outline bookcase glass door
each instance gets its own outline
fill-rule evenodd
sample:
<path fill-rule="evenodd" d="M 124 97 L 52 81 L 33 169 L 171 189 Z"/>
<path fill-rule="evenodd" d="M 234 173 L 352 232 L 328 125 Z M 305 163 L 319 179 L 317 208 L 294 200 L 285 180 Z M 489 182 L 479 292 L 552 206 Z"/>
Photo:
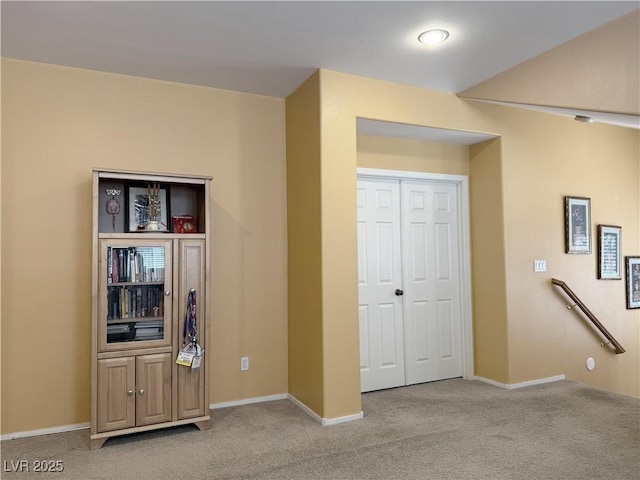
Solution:
<path fill-rule="evenodd" d="M 102 314 L 104 318 L 103 345 L 107 350 L 138 346 L 165 345 L 170 343 L 171 289 L 171 256 L 170 241 L 141 241 L 126 243 L 122 241 L 105 241 L 103 245 L 104 274 L 106 278 L 103 284 L 105 287 L 101 293 L 103 302 Z"/>

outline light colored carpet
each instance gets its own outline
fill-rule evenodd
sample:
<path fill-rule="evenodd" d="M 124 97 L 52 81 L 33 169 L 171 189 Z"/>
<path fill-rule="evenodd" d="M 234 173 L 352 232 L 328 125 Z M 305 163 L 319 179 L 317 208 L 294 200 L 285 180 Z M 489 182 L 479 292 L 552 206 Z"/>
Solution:
<path fill-rule="evenodd" d="M 288 400 L 214 410 L 211 430 L 202 432 L 190 426 L 110 439 L 101 450 L 88 451 L 88 430 L 1 442 L 3 462 L 41 459 L 60 460 L 65 464 L 63 473 L 34 474 L 2 472 L 2 478 L 61 478 L 74 480 L 111 479 L 336 479 L 535 480 L 640 479 L 640 401 L 566 381 L 508 391 L 479 382 L 456 379 L 363 394 L 364 420 L 322 428 Z"/>

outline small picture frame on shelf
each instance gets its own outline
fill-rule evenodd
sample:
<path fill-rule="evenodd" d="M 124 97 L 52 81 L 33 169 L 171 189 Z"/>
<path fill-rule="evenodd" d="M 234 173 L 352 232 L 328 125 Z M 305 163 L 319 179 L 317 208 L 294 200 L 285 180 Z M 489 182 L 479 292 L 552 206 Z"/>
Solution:
<path fill-rule="evenodd" d="M 625 256 L 626 272 L 626 289 L 627 309 L 633 309 L 640 308 L 640 256 Z"/>
<path fill-rule="evenodd" d="M 128 223 L 130 232 L 168 232 L 169 206 L 167 202 L 167 188 L 160 188 L 159 184 L 150 184 L 146 187 L 128 187 Z"/>
<path fill-rule="evenodd" d="M 590 198 L 584 197 L 565 196 L 565 253 L 570 254 L 591 254 L 591 242 Z"/>
<path fill-rule="evenodd" d="M 598 279 L 609 280 L 622 280 L 621 250 L 621 226 L 598 225 L 597 229 L 598 233 Z"/>

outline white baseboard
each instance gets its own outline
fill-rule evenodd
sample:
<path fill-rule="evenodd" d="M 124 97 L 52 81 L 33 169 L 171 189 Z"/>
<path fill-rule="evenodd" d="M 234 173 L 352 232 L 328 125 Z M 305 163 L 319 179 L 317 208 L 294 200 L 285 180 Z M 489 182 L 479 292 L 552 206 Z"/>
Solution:
<path fill-rule="evenodd" d="M 473 379 L 498 387 L 509 390 L 514 389 L 554 382 L 558 381 L 565 380 L 565 374 L 533 380 L 512 384 L 506 384 L 482 377 L 478 376 L 474 376 Z"/>
<path fill-rule="evenodd" d="M 231 407 L 272 401 L 279 400 L 287 399 L 289 394 L 283 393 L 281 394 L 276 394 L 267 396 L 255 397 L 233 401 L 223 402 L 218 403 L 210 404 L 210 409 L 218 409 Z"/>
<path fill-rule="evenodd" d="M 317 422 L 321 424 L 322 424 L 322 417 L 321 417 L 316 413 L 295 397 L 290 394 L 288 394 L 288 399 L 298 407 L 304 412 L 310 416 Z"/>
<path fill-rule="evenodd" d="M 321 417 L 316 413 L 295 397 L 290 394 L 288 396 L 289 400 L 297 406 L 303 411 L 310 416 L 317 422 L 324 426 L 329 426 L 338 424 L 357 420 L 362 419 L 364 415 L 362 411 L 357 414 L 355 414 L 339 417 L 331 418 L 327 418 Z"/>
<path fill-rule="evenodd" d="M 2 435 L 0 437 L 0 441 L 10 440 L 44 435 L 67 432 L 72 431 L 86 429 L 90 428 L 90 422 L 85 423 L 70 425 L 61 426 L 49 428 L 34 430 L 30 431 L 18 432 Z"/>
<path fill-rule="evenodd" d="M 329 426 L 347 422 L 358 420 L 362 419 L 364 415 L 363 411 L 358 412 L 360 413 L 350 415 L 332 418 L 322 418 L 322 426 Z"/>

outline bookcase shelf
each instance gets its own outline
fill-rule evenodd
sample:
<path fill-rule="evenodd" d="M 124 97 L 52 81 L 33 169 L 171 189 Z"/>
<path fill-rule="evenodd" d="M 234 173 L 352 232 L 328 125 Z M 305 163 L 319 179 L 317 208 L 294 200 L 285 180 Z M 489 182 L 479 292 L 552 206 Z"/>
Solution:
<path fill-rule="evenodd" d="M 102 232 L 98 234 L 98 239 L 140 239 L 141 235 L 145 235 L 141 238 L 154 239 L 178 239 L 182 238 L 191 239 L 205 239 L 206 235 L 203 233 L 179 234 L 169 232 L 165 233 L 153 233 L 147 232 L 143 234 L 139 233 L 106 233 Z"/>
<path fill-rule="evenodd" d="M 207 349 L 210 306 L 210 226 L 209 217 L 210 177 L 94 169 L 93 174 L 93 266 L 91 425 L 90 448 L 99 448 L 109 437 L 194 422 L 201 430 L 209 427 L 207 355 L 197 369 L 176 364 L 177 354 L 186 343 L 182 335 L 190 292 L 197 294 L 197 342 L 203 349 Z"/>
<path fill-rule="evenodd" d="M 114 324 L 130 323 L 151 322 L 161 320 L 164 318 L 162 317 L 136 317 L 132 318 L 112 319 L 107 319 L 107 325 Z"/>

